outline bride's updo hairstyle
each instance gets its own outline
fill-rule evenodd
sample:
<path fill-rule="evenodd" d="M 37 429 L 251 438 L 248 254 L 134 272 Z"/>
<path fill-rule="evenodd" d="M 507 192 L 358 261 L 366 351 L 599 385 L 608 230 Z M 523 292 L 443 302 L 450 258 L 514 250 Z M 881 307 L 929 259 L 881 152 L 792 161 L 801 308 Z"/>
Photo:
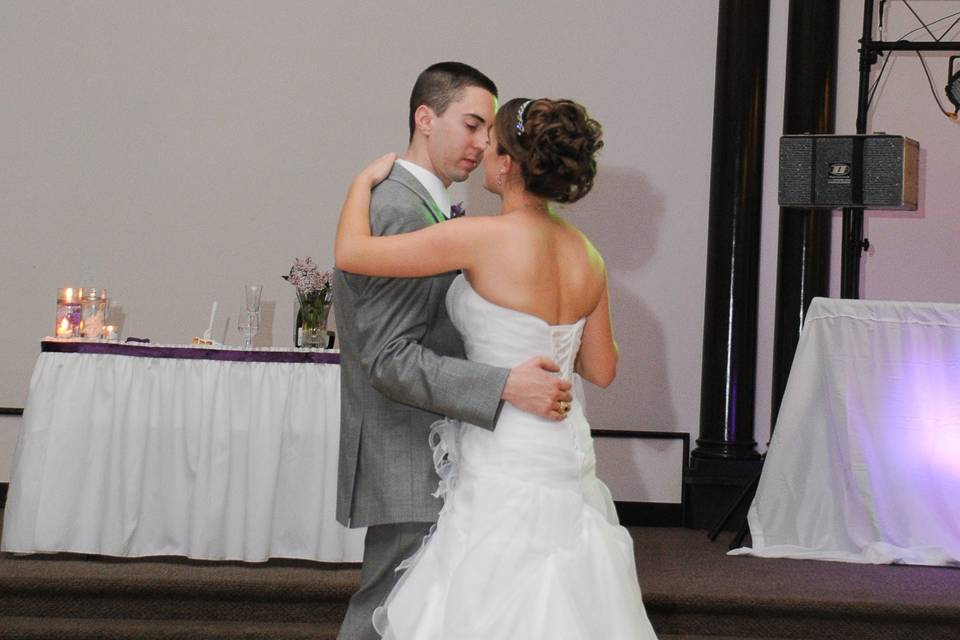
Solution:
<path fill-rule="evenodd" d="M 520 166 L 526 191 L 558 203 L 571 203 L 583 197 L 591 190 L 597 168 L 595 155 L 603 146 L 601 124 L 589 117 L 584 107 L 572 101 L 544 99 L 530 100 L 519 98 L 508 101 L 498 111 L 495 122 L 498 141 L 498 155 L 508 154 Z"/>

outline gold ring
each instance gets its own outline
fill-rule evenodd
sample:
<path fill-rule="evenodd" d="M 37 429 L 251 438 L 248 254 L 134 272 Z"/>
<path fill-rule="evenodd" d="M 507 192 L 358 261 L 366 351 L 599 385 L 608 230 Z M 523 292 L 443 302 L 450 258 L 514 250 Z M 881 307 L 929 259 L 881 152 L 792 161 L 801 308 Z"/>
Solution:
<path fill-rule="evenodd" d="M 569 403 L 566 401 L 561 400 L 560 402 L 559 400 L 559 412 L 562 413 L 566 413 L 569 409 Z"/>

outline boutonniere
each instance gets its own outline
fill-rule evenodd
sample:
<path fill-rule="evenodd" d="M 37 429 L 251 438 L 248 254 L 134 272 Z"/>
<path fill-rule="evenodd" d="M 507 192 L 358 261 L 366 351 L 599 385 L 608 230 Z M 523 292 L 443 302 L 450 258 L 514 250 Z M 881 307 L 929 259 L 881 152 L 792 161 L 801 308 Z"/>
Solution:
<path fill-rule="evenodd" d="M 451 205 L 451 212 L 450 219 L 461 217 L 465 215 L 465 210 L 463 206 L 463 201 Z"/>

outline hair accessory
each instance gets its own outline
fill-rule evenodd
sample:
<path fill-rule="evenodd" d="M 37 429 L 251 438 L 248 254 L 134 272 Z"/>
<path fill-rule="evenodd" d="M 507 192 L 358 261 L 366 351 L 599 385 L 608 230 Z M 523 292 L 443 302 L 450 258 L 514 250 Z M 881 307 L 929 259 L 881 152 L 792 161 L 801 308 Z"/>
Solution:
<path fill-rule="evenodd" d="M 526 108 L 533 100 L 528 100 L 519 107 L 517 114 L 517 121 L 515 126 L 517 131 L 517 136 L 522 136 L 525 132 L 523 120 L 524 112 Z"/>

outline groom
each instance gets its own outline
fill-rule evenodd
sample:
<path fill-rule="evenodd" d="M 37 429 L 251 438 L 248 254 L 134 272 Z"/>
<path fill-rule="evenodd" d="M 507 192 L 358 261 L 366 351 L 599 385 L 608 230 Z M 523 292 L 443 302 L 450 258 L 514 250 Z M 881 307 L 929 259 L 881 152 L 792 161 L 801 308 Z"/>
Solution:
<path fill-rule="evenodd" d="M 341 422 L 337 520 L 349 527 L 368 527 L 359 589 L 352 597 L 338 640 L 373 640 L 378 638 L 370 618 L 396 582 L 396 566 L 415 552 L 437 518 L 441 502 L 432 496 L 438 481 L 427 439 L 430 425 L 444 415 L 493 431 L 504 400 L 537 415 L 559 419 L 558 402 L 571 400 L 570 384 L 549 373 L 557 368 L 546 358 L 533 359 L 509 370 L 465 360 L 462 340 L 446 314 L 444 295 L 456 274 L 404 279 L 368 277 L 337 271 L 334 277 L 335 310 L 341 348 Z M 443 62 L 431 66 L 419 75 L 410 98 L 410 142 L 404 158 L 396 163 L 389 177 L 373 190 L 370 217 L 373 234 L 388 235 L 414 230 L 448 219 L 451 209 L 447 186 L 465 180 L 481 162 L 495 113 L 497 90 L 493 82 L 478 70 L 459 62 Z"/>

